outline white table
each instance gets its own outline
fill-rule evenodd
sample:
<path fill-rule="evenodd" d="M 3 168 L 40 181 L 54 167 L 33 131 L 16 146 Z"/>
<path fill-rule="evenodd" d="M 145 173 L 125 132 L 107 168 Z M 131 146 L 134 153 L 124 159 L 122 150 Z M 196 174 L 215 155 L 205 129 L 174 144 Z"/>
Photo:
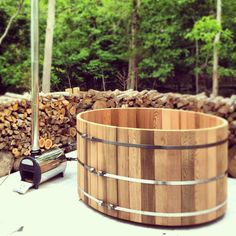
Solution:
<path fill-rule="evenodd" d="M 182 236 L 219 235 L 226 236 L 235 235 L 236 219 L 236 179 L 229 179 L 228 204 L 227 214 L 221 220 L 203 226 L 183 228 L 174 228 L 152 227 L 135 224 L 122 221 L 105 216 L 93 210 L 78 200 L 77 187 L 77 167 L 76 162 L 69 162 L 67 168 L 64 178 L 57 178 L 43 184 L 36 190 L 32 189 L 23 196 L 12 191 L 20 179 L 19 172 L 10 175 L 0 188 L 0 236 L 10 235 L 29 236 L 51 236 L 63 235 L 67 236 L 82 235 L 106 235 L 113 236 L 117 235 L 122 236 L 148 236 L 169 235 Z M 14 232 L 21 227 L 23 227 L 23 231 L 19 232 Z M 68 154 L 68 156 L 76 156 L 75 152 Z"/>

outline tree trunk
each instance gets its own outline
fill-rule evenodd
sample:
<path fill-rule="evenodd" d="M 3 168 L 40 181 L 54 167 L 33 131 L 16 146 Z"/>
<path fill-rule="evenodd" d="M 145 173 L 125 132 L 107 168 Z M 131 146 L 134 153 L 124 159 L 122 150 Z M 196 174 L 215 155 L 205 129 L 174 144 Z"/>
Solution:
<path fill-rule="evenodd" d="M 196 52 L 195 57 L 196 55 L 196 59 L 195 70 L 196 68 L 195 75 L 195 88 L 196 90 L 195 91 L 197 95 L 199 92 L 199 44 L 198 40 L 195 40 L 195 44 Z"/>
<path fill-rule="evenodd" d="M 19 14 L 23 6 L 24 0 L 21 0 L 18 6 L 18 8 L 16 12 L 10 19 L 5 30 L 3 34 L 0 38 L 0 46 L 7 35 L 14 20 Z"/>
<path fill-rule="evenodd" d="M 102 72 L 102 83 L 103 91 L 106 91 L 106 86 L 105 77 L 103 71 Z"/>
<path fill-rule="evenodd" d="M 133 0 L 132 14 L 131 17 L 131 35 L 130 48 L 131 54 L 129 60 L 129 69 L 128 76 L 127 89 L 137 89 L 138 75 L 138 69 L 137 50 L 137 29 L 138 17 L 138 13 L 140 2 L 140 0 Z"/>
<path fill-rule="evenodd" d="M 215 37 L 213 47 L 213 78 L 212 92 L 213 96 L 217 96 L 218 94 L 219 75 L 218 66 L 219 68 L 219 50 L 220 36 L 220 32 L 218 32 Z M 222 7 L 222 2 L 221 0 L 217 0 L 217 21 L 220 26 L 221 26 Z"/>
<path fill-rule="evenodd" d="M 42 90 L 45 94 L 46 93 L 50 92 L 51 82 L 51 68 L 52 60 L 53 40 L 53 35 L 55 20 L 55 0 L 48 0 L 48 12 L 47 25 L 45 41 L 44 54 L 43 76 L 42 81 Z"/>

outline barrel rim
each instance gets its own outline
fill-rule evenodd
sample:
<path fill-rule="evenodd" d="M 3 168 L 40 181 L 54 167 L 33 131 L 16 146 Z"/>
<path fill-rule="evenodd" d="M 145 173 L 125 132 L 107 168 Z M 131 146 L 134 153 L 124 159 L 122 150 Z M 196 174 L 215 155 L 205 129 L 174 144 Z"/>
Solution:
<path fill-rule="evenodd" d="M 132 130 L 141 131 L 139 130 L 148 131 L 168 132 L 192 132 L 207 131 L 214 130 L 226 127 L 228 127 L 228 122 L 224 119 L 218 116 L 204 113 L 202 112 L 191 111 L 180 109 L 159 108 L 145 107 L 129 107 L 127 108 L 110 108 L 91 110 L 82 112 L 77 115 L 77 119 L 90 124 L 97 125 L 101 127 L 114 128 Z M 162 129 L 152 128 L 154 129 L 128 127 L 122 126 L 108 125 L 89 121 L 81 117 L 86 113 L 89 113 L 102 111 L 107 110 L 123 110 L 121 109 L 132 110 L 143 110 L 147 109 L 160 110 L 167 110 L 177 112 L 175 111 L 183 112 L 191 114 L 200 114 L 200 115 L 209 117 L 217 119 L 221 122 L 221 124 L 211 127 L 206 128 L 186 129 Z"/>

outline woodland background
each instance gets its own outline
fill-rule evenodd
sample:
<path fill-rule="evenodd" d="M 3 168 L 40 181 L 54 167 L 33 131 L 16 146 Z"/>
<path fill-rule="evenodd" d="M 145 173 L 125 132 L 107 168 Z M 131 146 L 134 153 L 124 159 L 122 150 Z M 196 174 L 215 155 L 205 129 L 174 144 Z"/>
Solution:
<path fill-rule="evenodd" d="M 55 0 L 55 22 L 53 44 L 51 75 L 51 90 L 56 91 L 71 87 L 79 86 L 83 90 L 93 89 L 100 90 L 118 89 L 123 90 L 131 88 L 139 90 L 148 89 L 156 89 L 161 92 L 169 92 L 194 93 L 205 92 L 209 95 L 212 91 L 212 80 L 213 52 L 216 48 L 219 52 L 219 95 L 229 96 L 236 90 L 236 0 L 222 0 L 222 10 L 220 23 L 216 20 L 217 0 L 87 0 Z M 28 91 L 30 86 L 30 0 L 0 0 L 0 40 L 0 93 L 7 91 L 19 92 Z M 51 0 L 40 0 L 40 75 L 42 79 L 42 70 L 44 59 L 45 36 L 48 13 L 48 4 Z M 220 41 L 214 45 L 216 34 L 220 34 Z M 7 29 L 10 19 L 12 19 L 9 29 Z"/>

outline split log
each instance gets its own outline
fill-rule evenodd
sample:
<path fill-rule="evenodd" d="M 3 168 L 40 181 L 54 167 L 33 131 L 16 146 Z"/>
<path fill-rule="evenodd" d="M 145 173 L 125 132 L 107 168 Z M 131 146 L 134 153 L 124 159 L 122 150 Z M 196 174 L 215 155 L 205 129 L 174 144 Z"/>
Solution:
<path fill-rule="evenodd" d="M 16 159 L 17 158 L 20 157 L 21 154 L 19 150 L 19 146 L 18 148 L 14 148 L 12 149 L 12 153 Z"/>
<path fill-rule="evenodd" d="M 95 109 L 101 109 L 109 107 L 108 106 L 107 102 L 102 100 L 98 100 L 93 104 L 92 108 Z"/>
<path fill-rule="evenodd" d="M 9 97 L 15 99 L 20 99 L 18 100 L 27 99 L 29 100 L 30 98 L 30 94 L 28 93 L 26 93 L 22 95 L 14 93 L 8 92 L 3 96 Z"/>
<path fill-rule="evenodd" d="M 145 90 L 140 92 L 132 90 L 122 91 L 117 90 L 113 91 L 101 92 L 94 90 L 83 92 L 78 89 L 80 88 L 68 89 L 68 92 L 63 92 L 48 94 L 42 94 L 39 105 L 40 107 L 40 146 L 43 150 L 46 149 L 45 142 L 48 138 L 47 149 L 55 145 L 67 144 L 76 141 L 76 130 L 74 129 L 76 125 L 76 115 L 80 112 L 91 109 L 100 109 L 110 107 L 146 107 L 182 109 L 203 112 L 220 116 L 228 120 L 229 124 L 229 146 L 233 147 L 236 143 L 236 96 L 231 96 L 231 98 L 215 97 L 208 97 L 204 94 L 192 95 L 185 95 L 174 93 L 160 93 L 154 90 Z M 1 103 L 1 96 L 0 99 L 0 150 L 8 150 L 14 154 L 18 159 L 23 155 L 29 155 L 31 144 L 31 109 L 29 97 L 24 95 L 19 97 L 12 95 L 3 97 L 8 97 L 7 102 Z"/>
<path fill-rule="evenodd" d="M 70 96 L 67 92 L 65 97 L 60 93 L 55 97 L 49 94 L 46 96 L 40 98 L 40 110 L 39 114 L 40 136 L 39 145 L 42 150 L 51 148 L 54 145 L 60 144 L 62 139 L 59 135 L 63 133 L 64 136 L 63 141 L 64 144 L 71 142 L 71 137 L 75 143 L 76 139 L 76 131 L 74 130 L 76 122 L 75 117 L 78 112 L 82 110 L 78 108 L 79 97 L 74 96 Z M 0 150 L 8 150 L 12 153 L 14 157 L 19 158 L 22 156 L 30 155 L 31 139 L 31 114 L 32 112 L 30 102 L 22 95 L 22 100 L 18 100 L 7 104 L 0 104 Z"/>
<path fill-rule="evenodd" d="M 79 95 L 80 91 L 80 88 L 78 87 L 74 87 L 73 90 L 73 94 L 75 95 Z"/>
<path fill-rule="evenodd" d="M 72 127 L 70 128 L 69 129 L 69 133 L 71 137 L 75 137 L 77 133 L 76 128 Z"/>
<path fill-rule="evenodd" d="M 65 89 L 65 92 L 68 92 L 69 94 L 73 94 L 73 92 L 72 88 L 69 88 Z"/>
<path fill-rule="evenodd" d="M 76 113 L 76 108 L 75 104 L 71 106 L 69 110 L 69 112 L 73 117 Z"/>
<path fill-rule="evenodd" d="M 54 92 L 46 93 L 41 92 L 39 95 L 42 97 L 52 96 L 53 98 L 57 98 L 63 96 L 69 96 L 70 94 L 71 93 L 64 91 L 66 92 L 60 92 L 62 91 L 58 92 Z"/>

